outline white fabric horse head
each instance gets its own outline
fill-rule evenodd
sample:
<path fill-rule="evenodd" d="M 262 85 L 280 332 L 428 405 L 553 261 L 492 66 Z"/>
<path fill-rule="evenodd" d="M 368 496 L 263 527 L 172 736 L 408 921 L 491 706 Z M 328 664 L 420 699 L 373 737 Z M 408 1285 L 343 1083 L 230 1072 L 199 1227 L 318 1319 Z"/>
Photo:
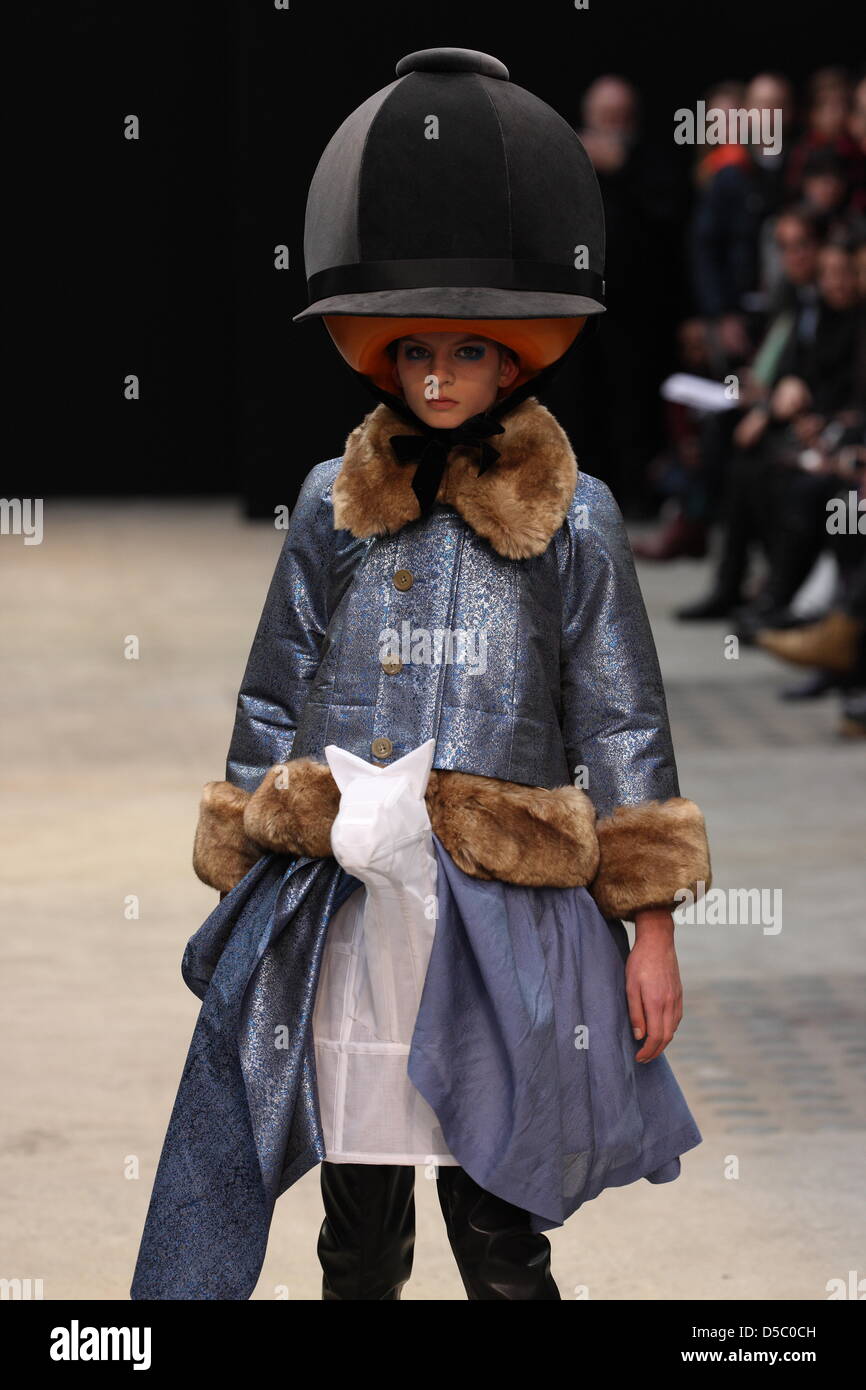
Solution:
<path fill-rule="evenodd" d="M 327 745 L 324 750 L 327 761 L 341 794 L 340 806 L 331 829 L 331 844 L 334 855 L 346 871 L 368 883 L 372 871 L 375 878 L 392 876 L 414 841 L 429 843 L 431 827 L 424 797 L 429 779 L 436 742 L 432 738 L 389 765 L 377 766 L 335 745 Z"/>
<path fill-rule="evenodd" d="M 424 797 L 436 748 L 433 737 L 390 765 L 378 767 L 335 745 L 325 746 L 325 755 L 342 797 L 331 831 L 331 849 L 340 865 L 364 884 L 363 915 L 363 948 L 371 998 L 374 1036 L 407 1047 L 410 1041 L 434 937 L 437 866 L 430 821 Z M 340 929 L 346 924 L 337 916 Z"/>

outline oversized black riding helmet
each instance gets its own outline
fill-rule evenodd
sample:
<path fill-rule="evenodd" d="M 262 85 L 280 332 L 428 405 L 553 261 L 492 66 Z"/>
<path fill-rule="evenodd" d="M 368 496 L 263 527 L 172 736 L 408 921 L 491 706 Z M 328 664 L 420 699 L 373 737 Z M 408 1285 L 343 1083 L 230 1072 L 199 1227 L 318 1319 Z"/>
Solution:
<path fill-rule="evenodd" d="M 411 53 L 396 64 L 397 80 L 369 97 L 342 124 L 325 149 L 313 177 L 306 208 L 304 254 L 310 304 L 294 320 L 337 315 L 510 319 L 569 318 L 603 312 L 604 224 L 602 200 L 593 167 L 576 133 L 553 108 L 509 80 L 509 70 L 492 55 L 459 48 L 434 48 Z"/>
<path fill-rule="evenodd" d="M 501 393 L 493 414 L 501 414 L 544 386 L 581 344 L 588 318 L 603 313 L 604 212 L 596 174 L 576 133 L 551 107 L 509 80 L 508 69 L 492 55 L 459 48 L 434 48 L 411 53 L 397 63 L 397 80 L 371 96 L 341 124 L 320 158 L 308 195 L 303 245 L 310 304 L 294 321 L 320 318 L 356 379 L 377 398 L 417 424 L 417 419 L 396 391 L 389 348 L 401 335 L 437 331 L 470 331 L 504 344 L 516 356 L 520 374 Z"/>

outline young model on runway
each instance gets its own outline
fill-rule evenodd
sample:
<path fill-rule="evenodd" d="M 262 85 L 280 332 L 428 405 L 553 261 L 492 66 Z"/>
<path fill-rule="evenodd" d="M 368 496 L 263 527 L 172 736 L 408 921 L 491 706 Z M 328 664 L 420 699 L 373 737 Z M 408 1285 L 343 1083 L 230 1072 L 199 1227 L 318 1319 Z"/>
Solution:
<path fill-rule="evenodd" d="M 535 396 L 603 308 L 604 219 L 596 177 L 575 132 L 489 54 L 434 48 L 401 59 L 396 79 L 349 115 L 323 153 L 309 193 L 304 247 L 311 304 L 296 319 L 322 318 L 343 359 L 379 402 L 348 437 L 343 455 L 316 465 L 303 482 L 241 684 L 225 779 L 205 787 L 194 853 L 195 872 L 224 896 L 187 947 L 182 972 L 203 1003 L 161 1156 L 132 1290 L 133 1298 L 249 1298 L 259 1275 L 276 1197 L 318 1163 L 326 1214 L 318 1244 L 325 1299 L 398 1299 L 413 1267 L 415 1165 L 435 1178 L 449 1240 L 469 1299 L 559 1299 L 545 1234 L 606 1187 L 673 1180 L 701 1136 L 664 1055 L 683 1013 L 671 911 L 712 884 L 702 812 L 680 794 L 659 665 L 622 517 L 606 484 L 580 471 L 565 432 Z M 631 949 L 622 919 L 636 924 Z"/>

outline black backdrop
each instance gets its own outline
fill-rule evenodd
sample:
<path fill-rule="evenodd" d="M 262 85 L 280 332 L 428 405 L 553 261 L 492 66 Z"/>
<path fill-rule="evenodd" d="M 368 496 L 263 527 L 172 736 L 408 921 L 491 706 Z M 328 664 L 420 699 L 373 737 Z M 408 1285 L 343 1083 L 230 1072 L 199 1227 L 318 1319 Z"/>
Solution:
<path fill-rule="evenodd" d="M 414 49 L 442 45 L 482 48 L 505 61 L 513 80 L 538 94 L 578 127 L 580 95 L 596 75 L 615 70 L 638 84 L 648 130 L 664 144 L 687 187 L 689 156 L 670 139 L 675 108 L 694 105 L 710 82 L 770 67 L 799 80 L 824 62 L 856 61 L 854 9 L 831 0 L 818 6 L 744 0 L 713 6 L 669 0 L 591 0 L 588 11 L 559 0 L 510 7 L 497 3 L 329 3 L 295 0 L 283 11 L 266 0 L 150 1 L 146 4 L 72 3 L 61 12 L 37 7 L 40 50 L 24 128 L 33 141 L 32 239 L 47 262 L 35 316 L 41 418 L 33 420 L 28 471 L 43 493 L 237 493 L 253 511 L 293 502 L 301 479 L 318 460 L 340 454 L 345 436 L 375 402 L 354 382 L 319 322 L 292 324 L 291 316 L 306 304 L 302 252 L 305 194 L 318 157 L 336 127 L 366 96 L 393 80 L 396 60 Z M 579 383 L 561 378 L 546 399 L 573 436 L 585 471 L 604 473 L 604 412 L 584 418 Z M 672 323 L 688 306 L 683 275 L 670 274 L 663 296 L 668 312 L 647 337 L 647 358 L 658 372 L 669 365 Z M 141 376 L 141 400 L 122 400 L 126 373 Z M 123 119 L 132 112 L 142 121 L 139 141 L 123 139 Z M 289 246 L 290 270 L 274 269 L 273 247 Z"/>

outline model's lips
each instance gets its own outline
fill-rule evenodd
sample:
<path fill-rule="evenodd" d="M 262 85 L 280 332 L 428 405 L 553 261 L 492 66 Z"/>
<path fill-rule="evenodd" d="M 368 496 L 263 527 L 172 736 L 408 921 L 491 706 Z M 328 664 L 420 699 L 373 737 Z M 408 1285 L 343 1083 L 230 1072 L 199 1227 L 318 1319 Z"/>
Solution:
<path fill-rule="evenodd" d="M 459 403 L 450 398 L 443 397 L 439 397 L 434 399 L 430 399 L 427 403 L 431 406 L 457 404 Z"/>

